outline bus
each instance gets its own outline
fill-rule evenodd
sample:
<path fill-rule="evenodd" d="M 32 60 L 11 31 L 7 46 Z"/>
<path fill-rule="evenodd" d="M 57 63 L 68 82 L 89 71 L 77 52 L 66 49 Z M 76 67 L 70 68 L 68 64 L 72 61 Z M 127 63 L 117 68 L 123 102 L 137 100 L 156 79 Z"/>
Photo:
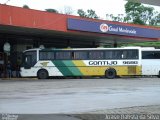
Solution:
<path fill-rule="evenodd" d="M 58 76 L 71 77 L 96 76 L 105 77 L 111 79 L 112 79 L 118 76 L 130 76 L 153 75 L 160 76 L 160 49 L 156 49 L 153 47 L 123 47 L 121 48 L 84 48 L 62 49 L 39 49 L 41 48 L 34 49 L 30 49 L 23 52 L 23 63 L 21 67 L 20 73 L 22 77 L 36 77 L 40 79 L 46 79 L 50 77 Z"/>

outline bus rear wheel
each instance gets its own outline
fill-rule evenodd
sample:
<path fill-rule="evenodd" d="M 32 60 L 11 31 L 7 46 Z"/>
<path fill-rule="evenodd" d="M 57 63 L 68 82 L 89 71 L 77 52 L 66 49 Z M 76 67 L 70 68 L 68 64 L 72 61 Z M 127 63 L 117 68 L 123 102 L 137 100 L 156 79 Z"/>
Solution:
<path fill-rule="evenodd" d="M 43 69 L 42 69 L 38 71 L 37 75 L 38 79 L 47 79 L 48 78 L 48 74 L 47 70 Z"/>
<path fill-rule="evenodd" d="M 106 69 L 105 76 L 106 78 L 110 79 L 114 79 L 116 76 L 116 70 L 112 68 L 111 68 L 107 70 Z"/>

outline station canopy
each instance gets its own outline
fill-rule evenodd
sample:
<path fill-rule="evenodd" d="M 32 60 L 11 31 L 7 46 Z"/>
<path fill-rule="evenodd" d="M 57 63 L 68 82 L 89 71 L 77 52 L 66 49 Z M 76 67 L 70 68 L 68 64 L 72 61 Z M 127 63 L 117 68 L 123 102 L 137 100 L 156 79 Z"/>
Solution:
<path fill-rule="evenodd" d="M 0 4 L 0 39 L 12 40 L 12 42 L 22 43 L 27 42 L 34 41 L 40 44 L 44 44 L 60 46 L 81 47 L 102 46 L 117 43 L 129 43 L 133 42 L 156 41 L 160 41 L 160 28 L 155 27 L 138 25 L 115 22 L 103 20 L 95 19 L 82 18 L 77 16 L 68 15 L 53 13 L 48 13 L 48 12 L 29 9 L 25 9 L 23 8 L 5 5 Z"/>

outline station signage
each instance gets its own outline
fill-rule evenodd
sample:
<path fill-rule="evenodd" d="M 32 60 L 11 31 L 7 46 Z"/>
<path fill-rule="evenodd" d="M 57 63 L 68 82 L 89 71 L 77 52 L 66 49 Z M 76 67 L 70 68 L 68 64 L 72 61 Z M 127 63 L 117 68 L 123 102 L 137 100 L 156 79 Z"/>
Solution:
<path fill-rule="evenodd" d="M 100 33 L 107 34 L 126 35 L 125 36 L 143 37 L 148 38 L 160 38 L 160 30 L 148 28 L 144 28 L 132 26 L 121 25 L 117 24 L 112 24 L 105 22 L 106 23 L 102 22 L 98 22 L 86 20 L 76 19 L 72 18 L 68 18 L 67 29 L 70 30 L 74 30 L 90 32 Z"/>
<path fill-rule="evenodd" d="M 136 36 L 137 32 L 136 29 L 131 29 L 130 27 L 130 29 L 122 27 L 123 26 L 117 26 L 109 25 L 105 23 L 102 23 L 100 26 L 100 30 L 104 33 L 111 32 L 124 33 L 131 34 L 135 34 Z"/>

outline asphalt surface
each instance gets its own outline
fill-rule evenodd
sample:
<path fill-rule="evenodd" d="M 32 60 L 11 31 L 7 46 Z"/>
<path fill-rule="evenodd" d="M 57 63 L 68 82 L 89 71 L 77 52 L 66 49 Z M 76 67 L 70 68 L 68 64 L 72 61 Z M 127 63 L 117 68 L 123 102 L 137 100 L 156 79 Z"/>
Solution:
<path fill-rule="evenodd" d="M 92 114 L 96 114 L 119 113 L 127 113 L 128 109 L 134 108 L 138 106 L 159 106 L 160 104 L 160 95 L 159 97 L 160 89 L 160 78 L 153 78 L 130 78 L 108 79 L 101 79 L 97 78 L 93 79 L 49 79 L 51 80 L 24 79 L 0 80 L 0 113 L 19 114 L 23 114 L 23 116 L 19 116 L 24 118 L 24 114 L 48 114 L 39 118 L 47 117 L 43 119 L 49 120 L 52 115 L 47 115 L 50 114 L 54 114 L 54 118 L 56 116 L 57 120 L 62 118 L 67 119 L 71 119 L 75 120 L 80 119 L 82 117 L 74 118 L 65 114 L 79 114 L 83 113 Z M 138 107 L 140 108 L 138 113 L 145 112 L 143 107 Z M 155 108 L 156 113 L 160 113 L 159 107 Z M 30 118 L 25 117 L 26 120 L 30 120 Z M 63 114 L 63 116 L 55 114 Z M 133 112 L 130 113 L 135 113 L 135 108 Z M 117 112 L 122 111 L 124 112 Z"/>

